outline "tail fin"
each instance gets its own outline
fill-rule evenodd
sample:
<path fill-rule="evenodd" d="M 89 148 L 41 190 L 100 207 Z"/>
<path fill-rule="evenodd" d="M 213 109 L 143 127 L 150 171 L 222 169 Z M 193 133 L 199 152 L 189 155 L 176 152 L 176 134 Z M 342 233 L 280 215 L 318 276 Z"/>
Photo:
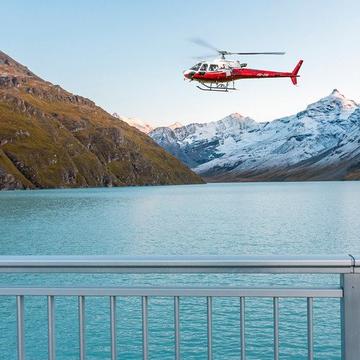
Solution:
<path fill-rule="evenodd" d="M 300 60 L 292 72 L 290 77 L 293 84 L 296 85 L 297 85 L 297 79 L 298 75 L 297 75 L 303 63 L 303 60 Z"/>

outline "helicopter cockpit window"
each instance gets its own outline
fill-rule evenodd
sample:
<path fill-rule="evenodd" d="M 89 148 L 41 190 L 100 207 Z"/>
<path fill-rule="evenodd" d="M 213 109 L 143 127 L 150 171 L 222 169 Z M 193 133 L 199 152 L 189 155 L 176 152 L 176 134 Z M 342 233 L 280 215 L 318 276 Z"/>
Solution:
<path fill-rule="evenodd" d="M 191 70 L 198 71 L 201 65 L 201 63 L 199 63 L 195 65 L 191 68 Z"/>
<path fill-rule="evenodd" d="M 214 71 L 218 70 L 218 65 L 214 64 L 211 64 L 209 68 L 209 71 Z"/>
<path fill-rule="evenodd" d="M 200 69 L 200 71 L 207 71 L 208 65 L 209 64 L 203 64 Z"/>

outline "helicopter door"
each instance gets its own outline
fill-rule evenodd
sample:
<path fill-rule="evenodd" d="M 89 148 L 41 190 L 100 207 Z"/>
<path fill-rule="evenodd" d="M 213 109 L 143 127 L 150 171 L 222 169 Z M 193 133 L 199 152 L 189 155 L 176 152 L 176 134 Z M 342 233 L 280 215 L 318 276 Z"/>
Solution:
<path fill-rule="evenodd" d="M 230 77 L 231 76 L 231 72 L 232 72 L 230 67 L 227 65 L 223 64 L 218 68 L 223 72 L 224 72 L 226 77 Z"/>
<path fill-rule="evenodd" d="M 202 75 L 204 75 L 206 72 L 208 68 L 208 64 L 204 63 L 204 65 L 203 63 L 199 70 L 199 74 Z"/>
<path fill-rule="evenodd" d="M 229 66 L 225 66 L 224 68 L 225 74 L 226 77 L 230 77 L 232 72 L 232 70 Z"/>

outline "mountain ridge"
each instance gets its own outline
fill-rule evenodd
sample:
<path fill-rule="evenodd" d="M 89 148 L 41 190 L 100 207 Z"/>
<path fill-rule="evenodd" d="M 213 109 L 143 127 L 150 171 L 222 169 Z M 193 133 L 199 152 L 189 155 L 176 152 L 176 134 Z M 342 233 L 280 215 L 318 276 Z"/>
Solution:
<path fill-rule="evenodd" d="M 190 124 L 174 131 L 162 128 L 154 129 L 149 135 L 158 143 L 189 166 L 208 181 L 259 181 L 336 180 L 355 179 L 359 178 L 360 130 L 360 111 L 359 104 L 346 98 L 335 88 L 331 94 L 309 105 L 303 110 L 294 115 L 260 123 L 239 114 L 232 114 L 218 121 L 202 124 Z"/>

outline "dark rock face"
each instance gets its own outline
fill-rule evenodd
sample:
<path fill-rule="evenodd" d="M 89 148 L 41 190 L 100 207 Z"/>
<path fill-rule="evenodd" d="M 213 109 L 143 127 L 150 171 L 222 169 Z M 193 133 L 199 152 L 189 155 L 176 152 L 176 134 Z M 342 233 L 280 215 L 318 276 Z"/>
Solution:
<path fill-rule="evenodd" d="M 2 52 L 0 52 L 0 189 L 46 188 L 63 187 L 143 185 L 201 183 L 201 178 L 190 170 L 173 156 L 167 153 L 146 135 L 107 113 L 90 100 L 63 90 L 60 86 L 52 84 L 43 80 Z"/>
<path fill-rule="evenodd" d="M 0 190 L 8 189 L 9 190 L 20 189 L 24 188 L 23 184 L 19 181 L 11 174 L 6 172 L 5 169 L 4 169 L 0 167 Z"/>

